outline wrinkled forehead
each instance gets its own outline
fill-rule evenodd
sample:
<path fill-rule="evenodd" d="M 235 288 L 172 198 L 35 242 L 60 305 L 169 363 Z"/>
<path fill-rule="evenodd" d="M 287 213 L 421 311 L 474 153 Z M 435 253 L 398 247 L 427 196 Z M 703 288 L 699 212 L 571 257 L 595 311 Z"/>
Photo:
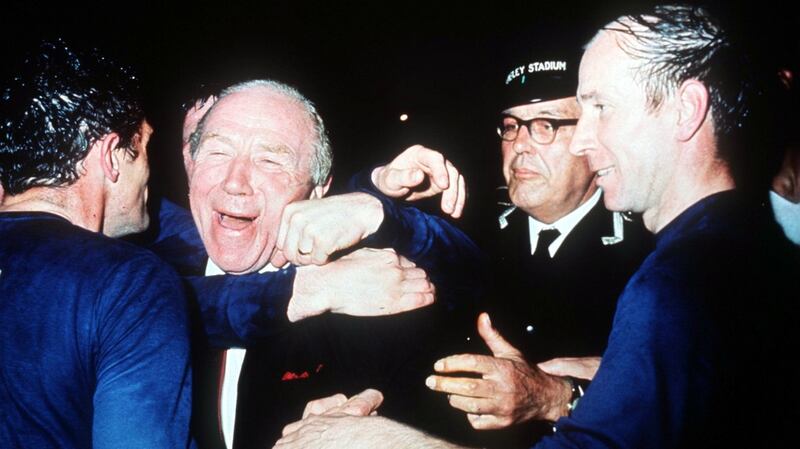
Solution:
<path fill-rule="evenodd" d="M 314 126 L 311 118 L 301 103 L 282 94 L 264 89 L 255 88 L 230 94 L 219 100 L 210 111 L 204 126 L 202 140 L 211 135 L 222 136 L 226 139 L 233 142 L 254 140 L 268 147 L 286 147 L 299 156 L 310 157 L 313 150 L 315 135 Z"/>
<path fill-rule="evenodd" d="M 583 68 L 587 59 L 593 60 L 598 59 L 609 59 L 618 51 L 622 50 L 623 41 L 628 37 L 623 31 L 616 31 L 623 29 L 618 22 L 611 22 L 597 32 L 590 42 L 586 45 L 586 49 L 581 62 L 581 68 Z"/>
<path fill-rule="evenodd" d="M 625 84 L 634 77 L 641 63 L 629 55 L 623 48 L 634 37 L 622 31 L 616 31 L 624 28 L 601 29 L 588 44 L 581 60 L 579 72 L 578 101 L 586 100 L 586 96 L 596 96 L 598 92 L 613 89 L 616 84 Z M 613 22 L 607 27 L 619 26 L 619 22 Z M 625 96 L 625 91 L 619 91 L 618 96 Z"/>
<path fill-rule="evenodd" d="M 644 55 L 641 48 L 642 44 L 635 42 L 641 37 L 646 37 L 652 39 L 652 31 L 641 24 L 633 21 L 627 17 L 623 16 L 611 22 L 610 22 L 600 29 L 586 46 L 585 58 L 588 53 L 599 54 L 603 57 L 610 59 L 616 58 L 614 62 L 618 64 L 622 62 L 631 65 L 635 63 L 639 64 L 643 62 L 641 59 L 637 61 L 631 53 Z"/>

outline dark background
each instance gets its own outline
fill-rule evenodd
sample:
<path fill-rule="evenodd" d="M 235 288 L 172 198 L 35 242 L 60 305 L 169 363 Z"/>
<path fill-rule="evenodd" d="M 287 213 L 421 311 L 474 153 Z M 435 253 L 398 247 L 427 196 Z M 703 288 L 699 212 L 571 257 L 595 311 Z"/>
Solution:
<path fill-rule="evenodd" d="M 443 151 L 466 175 L 470 194 L 466 216 L 461 223 L 474 235 L 478 221 L 494 213 L 494 186 L 501 184 L 499 142 L 493 129 L 501 106 L 495 95 L 512 63 L 556 42 L 579 47 L 598 27 L 617 15 L 616 11 L 651 2 L 618 1 L 582 3 L 562 1 L 484 2 L 479 8 L 462 2 L 401 3 L 397 2 L 307 2 L 269 1 L 244 3 L 231 1 L 174 5 L 145 2 L 47 5 L 33 2 L 4 3 L 1 36 L 6 61 L 13 61 L 42 39 L 62 37 L 72 46 L 93 46 L 137 68 L 146 90 L 148 115 L 156 131 L 151 146 L 151 191 L 185 204 L 186 185 L 179 154 L 181 106 L 202 83 L 222 86 L 250 78 L 273 78 L 293 85 L 316 103 L 329 129 L 335 153 L 334 187 L 339 186 L 355 171 L 388 158 L 415 142 Z M 769 52 L 796 66 L 798 15 L 771 2 L 721 2 L 724 11 L 739 19 L 739 33 L 751 37 L 763 52 Z M 403 112 L 411 117 L 404 123 L 398 119 Z"/>

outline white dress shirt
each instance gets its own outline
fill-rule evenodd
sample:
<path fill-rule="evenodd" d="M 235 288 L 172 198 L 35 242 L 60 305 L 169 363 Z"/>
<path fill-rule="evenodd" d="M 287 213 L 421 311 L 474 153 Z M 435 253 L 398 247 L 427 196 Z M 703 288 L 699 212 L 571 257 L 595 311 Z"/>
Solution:
<path fill-rule="evenodd" d="M 587 201 L 571 212 L 553 223 L 549 224 L 543 223 L 529 216 L 529 232 L 531 251 L 531 255 L 535 252 L 538 243 L 540 231 L 546 229 L 557 229 L 560 234 L 551 244 L 548 249 L 550 257 L 554 257 L 556 253 L 568 235 L 598 202 L 603 191 L 599 188 Z"/>
<path fill-rule="evenodd" d="M 220 415 L 223 437 L 227 448 L 232 449 L 235 425 L 236 413 L 236 407 L 238 395 L 238 382 L 241 372 L 242 366 L 246 352 L 244 348 L 231 348 L 225 351 L 224 357 L 225 363 L 222 388 L 220 400 Z M 209 258 L 205 273 L 206 276 L 220 275 L 226 274 Z M 278 269 L 269 264 L 259 271 L 260 273 L 277 271 Z"/>

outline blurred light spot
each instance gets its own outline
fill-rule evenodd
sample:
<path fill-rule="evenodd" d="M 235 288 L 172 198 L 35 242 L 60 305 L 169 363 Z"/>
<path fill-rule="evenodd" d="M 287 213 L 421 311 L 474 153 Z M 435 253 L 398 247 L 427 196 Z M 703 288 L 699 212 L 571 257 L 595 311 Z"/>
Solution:
<path fill-rule="evenodd" d="M 400 117 L 400 121 L 407 121 L 409 117 L 407 114 L 401 114 Z"/>

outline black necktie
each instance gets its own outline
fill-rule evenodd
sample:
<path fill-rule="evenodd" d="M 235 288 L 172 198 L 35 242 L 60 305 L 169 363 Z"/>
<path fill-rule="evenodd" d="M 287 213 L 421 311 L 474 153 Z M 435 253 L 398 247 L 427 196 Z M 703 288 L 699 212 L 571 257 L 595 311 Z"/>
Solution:
<path fill-rule="evenodd" d="M 549 247 L 553 242 L 556 239 L 560 236 L 560 232 L 556 229 L 542 229 L 538 235 L 538 241 L 536 249 L 532 257 L 537 260 L 541 260 L 550 259 L 549 250 L 548 252 Z"/>

